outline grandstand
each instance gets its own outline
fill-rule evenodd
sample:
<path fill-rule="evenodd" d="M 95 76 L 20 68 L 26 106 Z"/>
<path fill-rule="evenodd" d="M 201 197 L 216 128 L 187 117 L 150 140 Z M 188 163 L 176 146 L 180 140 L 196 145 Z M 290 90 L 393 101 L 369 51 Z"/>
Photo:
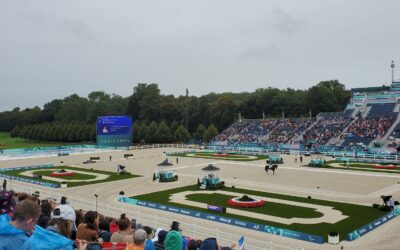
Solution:
<path fill-rule="evenodd" d="M 285 119 L 273 118 L 254 120 L 243 119 L 238 121 L 214 138 L 212 145 L 229 146 L 234 146 L 251 145 L 266 148 L 285 148 L 295 145 L 305 149 L 317 149 L 322 147 L 329 146 L 345 150 L 368 151 L 368 147 L 376 146 L 386 149 L 397 148 L 400 137 L 399 112 L 400 88 L 400 82 L 394 82 L 389 86 L 352 89 L 352 96 L 347 106 L 343 112 L 325 113 L 318 114 L 315 118 L 306 119 L 294 118 Z"/>

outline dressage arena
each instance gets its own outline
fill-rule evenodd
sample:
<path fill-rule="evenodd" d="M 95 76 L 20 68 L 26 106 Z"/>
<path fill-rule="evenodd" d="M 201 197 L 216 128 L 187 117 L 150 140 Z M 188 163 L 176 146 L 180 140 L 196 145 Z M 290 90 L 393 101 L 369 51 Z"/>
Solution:
<path fill-rule="evenodd" d="M 400 174 L 383 172 L 370 172 L 354 170 L 306 167 L 311 157 L 303 157 L 303 163 L 295 162 L 293 155 L 283 155 L 284 164 L 280 164 L 274 175 L 264 171 L 265 159 L 256 159 L 250 157 L 249 161 L 235 161 L 227 158 L 178 156 L 180 161 L 176 165 L 176 156 L 167 156 L 174 165 L 170 167 L 179 177 L 178 181 L 163 183 L 153 182 L 153 174 L 157 169 L 157 165 L 166 158 L 165 153 L 176 153 L 184 150 L 173 148 L 160 148 L 123 151 L 115 151 L 63 156 L 0 160 L 1 169 L 52 164 L 59 169 L 72 170 L 78 174 L 71 182 L 68 188 L 54 188 L 13 180 L 8 182 L 8 187 L 19 191 L 23 190 L 40 191 L 42 199 L 51 196 L 68 196 L 71 200 L 71 204 L 77 209 L 92 209 L 97 205 L 100 212 L 116 216 L 119 211 L 138 216 L 137 220 L 149 225 L 166 227 L 173 219 L 181 222 L 183 231 L 193 236 L 214 236 L 224 244 L 231 244 L 243 234 L 247 239 L 247 243 L 255 249 L 269 249 L 269 245 L 276 249 L 340 249 L 340 245 L 347 249 L 396 249 L 400 243 L 400 217 L 395 218 L 358 239 L 350 242 L 345 240 L 345 235 L 340 235 L 342 240 L 339 245 L 317 244 L 207 220 L 125 203 L 117 201 L 119 191 L 124 191 L 126 197 L 178 206 L 196 208 L 202 212 L 208 201 L 222 202 L 222 197 L 238 197 L 247 194 L 253 198 L 265 200 L 264 210 L 238 209 L 227 206 L 226 217 L 238 218 L 247 221 L 260 223 L 316 235 L 320 232 L 325 239 L 327 232 L 345 230 L 352 225 L 351 221 L 355 215 L 354 223 L 369 223 L 368 215 L 374 217 L 381 215 L 371 205 L 375 203 L 382 204 L 381 195 L 393 195 L 395 200 L 400 200 Z M 225 183 L 227 189 L 215 190 L 204 190 L 196 189 L 197 180 L 203 176 L 202 168 L 211 163 L 220 169 L 219 176 Z M 107 179 L 116 173 L 117 165 L 123 165 L 132 175 L 121 178 Z M 22 176 L 29 177 L 37 170 L 31 169 L 18 173 Z M 90 157 L 101 157 L 95 163 L 81 164 Z M 57 181 L 57 177 L 42 176 L 42 181 Z M 82 181 L 88 182 L 81 185 L 72 184 Z M 134 156 L 129 158 L 122 157 L 128 153 Z M 245 160 L 241 155 L 238 160 Z M 350 210 L 357 211 L 353 215 Z M 267 210 L 270 203 L 271 211 Z M 63 166 L 59 167 L 62 160 Z"/>

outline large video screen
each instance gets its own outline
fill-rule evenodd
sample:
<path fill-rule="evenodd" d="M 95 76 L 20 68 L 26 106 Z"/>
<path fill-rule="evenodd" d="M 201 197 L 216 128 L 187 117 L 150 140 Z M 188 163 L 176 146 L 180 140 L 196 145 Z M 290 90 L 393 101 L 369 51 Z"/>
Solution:
<path fill-rule="evenodd" d="M 97 118 L 97 145 L 101 146 L 124 147 L 132 145 L 132 121 L 131 117 L 125 116 L 101 116 Z"/>

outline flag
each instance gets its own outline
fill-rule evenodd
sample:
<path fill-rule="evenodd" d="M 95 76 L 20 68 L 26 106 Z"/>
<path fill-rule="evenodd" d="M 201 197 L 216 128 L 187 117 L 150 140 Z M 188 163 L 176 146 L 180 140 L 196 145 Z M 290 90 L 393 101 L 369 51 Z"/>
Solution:
<path fill-rule="evenodd" d="M 244 236 L 240 236 L 242 237 L 238 240 L 239 246 L 239 250 L 245 250 L 244 245 Z"/>

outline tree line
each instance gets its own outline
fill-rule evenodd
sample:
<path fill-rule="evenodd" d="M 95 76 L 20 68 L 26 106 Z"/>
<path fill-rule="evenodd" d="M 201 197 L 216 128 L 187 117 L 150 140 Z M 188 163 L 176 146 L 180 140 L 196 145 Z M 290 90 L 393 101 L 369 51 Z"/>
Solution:
<path fill-rule="evenodd" d="M 11 137 L 15 137 L 27 139 L 33 141 L 73 142 L 96 142 L 96 127 L 83 122 L 59 122 L 49 123 L 45 123 L 14 127 L 11 133 Z M 196 131 L 192 136 L 184 126 L 174 122 L 169 126 L 163 121 L 158 124 L 154 121 L 149 124 L 143 123 L 135 123 L 133 127 L 132 141 L 136 143 L 160 143 L 183 142 L 188 142 L 192 140 L 199 142 L 209 141 L 218 134 L 218 130 L 211 124 L 207 129 L 202 123 L 197 127 Z"/>
<path fill-rule="evenodd" d="M 178 96 L 161 94 L 157 84 L 138 83 L 133 89 L 132 95 L 125 97 L 100 91 L 91 92 L 86 98 L 74 94 L 61 99 L 55 99 L 45 104 L 43 108 L 37 107 L 23 109 L 15 108 L 10 111 L 0 112 L 0 131 L 9 131 L 15 130 L 13 134 L 26 138 L 41 140 L 45 138 L 50 141 L 63 139 L 67 141 L 94 141 L 95 121 L 98 116 L 109 115 L 130 115 L 134 121 L 134 141 L 139 142 L 143 140 L 147 142 L 154 142 L 158 140 L 165 142 L 186 139 L 188 134 L 191 139 L 198 139 L 197 131 L 201 124 L 207 131 L 210 126 L 214 127 L 217 131 L 222 131 L 228 127 L 237 120 L 239 112 L 242 118 L 254 119 L 267 118 L 290 117 L 309 117 L 310 113 L 314 116 L 321 112 L 334 112 L 343 110 L 351 97 L 351 92 L 345 89 L 345 86 L 336 80 L 321 82 L 305 90 L 294 89 L 262 88 L 258 89 L 253 92 L 233 93 L 211 93 L 201 96 Z M 61 134 L 65 131 L 75 129 L 72 136 L 53 136 L 53 131 L 62 126 L 66 128 Z M 41 134 L 43 130 L 46 135 L 36 135 L 38 130 Z"/>

